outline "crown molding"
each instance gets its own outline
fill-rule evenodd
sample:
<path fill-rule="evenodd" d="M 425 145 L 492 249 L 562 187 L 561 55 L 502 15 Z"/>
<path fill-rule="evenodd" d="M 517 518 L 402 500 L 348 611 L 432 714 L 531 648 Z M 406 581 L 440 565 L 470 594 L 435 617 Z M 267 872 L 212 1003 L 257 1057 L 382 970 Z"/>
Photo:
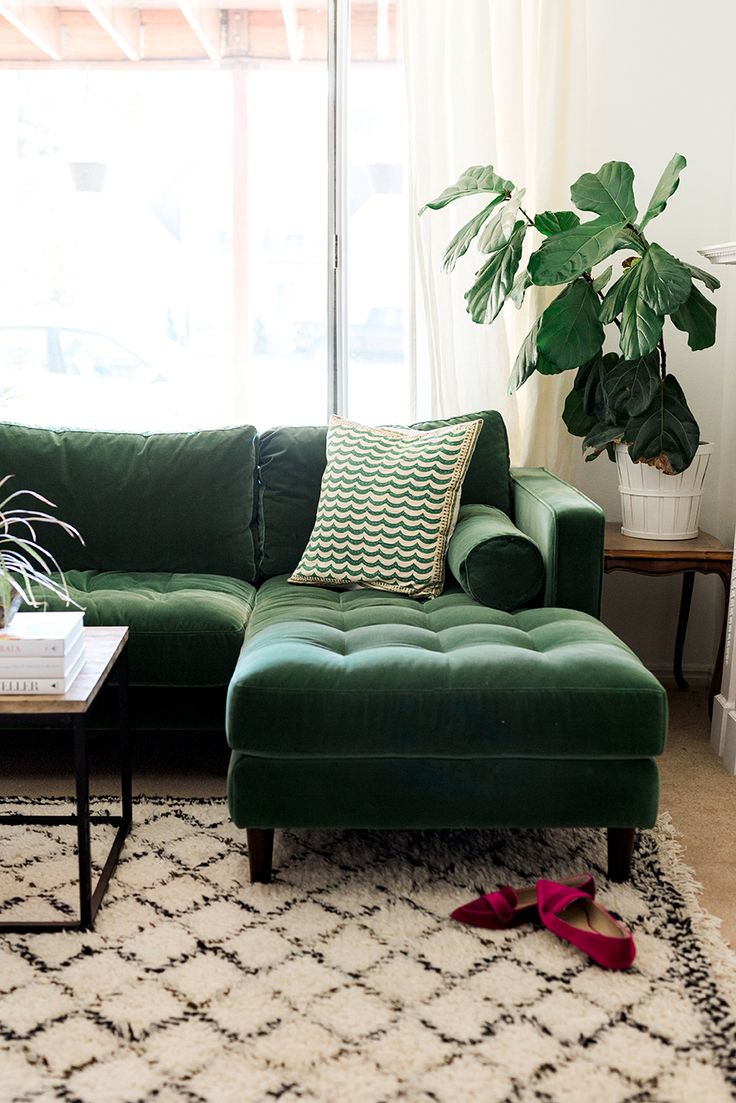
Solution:
<path fill-rule="evenodd" d="M 736 241 L 725 243 L 708 246 L 698 250 L 698 252 L 709 260 L 714 264 L 736 264 Z"/>

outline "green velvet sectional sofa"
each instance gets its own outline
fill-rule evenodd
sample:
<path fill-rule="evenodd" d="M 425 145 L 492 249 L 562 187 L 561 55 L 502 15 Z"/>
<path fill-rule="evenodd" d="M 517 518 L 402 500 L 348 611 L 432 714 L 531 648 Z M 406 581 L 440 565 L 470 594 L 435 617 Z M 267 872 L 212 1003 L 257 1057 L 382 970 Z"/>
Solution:
<path fill-rule="evenodd" d="M 446 591 L 427 601 L 374 590 L 335 590 L 288 583 L 313 527 L 325 463 L 326 427 L 279 427 L 260 434 L 248 426 L 180 434 L 118 434 L 0 425 L 0 471 L 15 473 L 14 484 L 42 491 L 84 536 L 85 546 L 49 532 L 73 595 L 86 609 L 86 624 L 129 624 L 133 722 L 138 730 L 225 729 L 231 752 L 228 786 L 231 816 L 248 834 L 252 879 L 269 880 L 275 827 L 599 826 L 609 828 L 609 873 L 622 880 L 628 874 L 635 829 L 654 823 L 658 800 L 657 755 L 662 751 L 666 727 L 666 697 L 658 682 L 599 621 L 604 518 L 598 506 L 542 468 L 510 471 L 506 430 L 497 412 L 481 412 L 483 426 L 462 490 L 460 524 L 451 544 Z M 532 540 L 542 566 L 538 583 L 519 590 L 524 564 L 508 551 L 514 540 L 508 518 Z M 510 554 L 496 566 L 469 568 L 468 549 L 485 542 Z M 500 599 L 493 605 L 476 599 L 486 579 Z"/>

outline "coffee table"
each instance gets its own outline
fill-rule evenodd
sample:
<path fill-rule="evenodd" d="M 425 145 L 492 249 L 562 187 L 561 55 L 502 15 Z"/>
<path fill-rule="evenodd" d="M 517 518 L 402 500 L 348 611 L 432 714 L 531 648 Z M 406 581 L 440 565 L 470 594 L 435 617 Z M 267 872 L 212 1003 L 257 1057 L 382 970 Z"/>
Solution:
<path fill-rule="evenodd" d="M 128 627 L 88 627 L 84 628 L 86 663 L 66 694 L 0 696 L 0 729 L 51 726 L 72 731 L 76 793 L 76 814 L 63 816 L 13 814 L 0 816 L 0 824 L 19 825 L 74 825 L 77 829 L 79 880 L 79 917 L 52 921 L 0 921 L 0 931 L 21 933 L 93 929 L 96 915 L 132 822 L 132 778 L 129 727 L 127 650 Z M 121 789 L 121 816 L 90 815 L 87 716 L 91 705 L 113 670 L 117 672 L 119 715 L 119 762 Z M 116 833 L 94 890 L 92 884 L 90 825 L 111 825 L 116 827 Z"/>

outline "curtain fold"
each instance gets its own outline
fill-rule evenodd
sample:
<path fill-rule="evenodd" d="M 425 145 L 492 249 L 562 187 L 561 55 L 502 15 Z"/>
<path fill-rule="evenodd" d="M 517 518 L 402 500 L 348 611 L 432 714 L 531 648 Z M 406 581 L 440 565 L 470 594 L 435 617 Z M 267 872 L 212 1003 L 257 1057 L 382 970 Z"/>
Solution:
<path fill-rule="evenodd" d="M 569 185 L 588 165 L 582 164 L 586 143 L 588 91 L 585 6 L 570 0 L 402 0 L 402 28 L 409 115 L 410 197 L 414 212 L 457 178 L 468 165 L 492 163 L 502 175 L 527 188 L 524 207 L 531 212 L 569 205 Z M 416 417 L 443 417 L 482 408 L 498 408 L 507 423 L 513 463 L 545 466 L 565 477 L 580 440 L 570 437 L 559 417 L 565 396 L 572 385 L 572 372 L 550 377 L 533 376 L 514 397 L 507 394 L 508 377 L 517 351 L 538 312 L 555 294 L 546 289 L 531 289 L 521 311 L 508 304 L 490 327 L 477 325 L 466 315 L 464 295 L 480 262 L 472 247 L 451 275 L 441 272 L 441 255 L 454 232 L 482 206 L 478 199 L 468 198 L 418 218 L 413 237 L 417 306 L 418 343 L 413 390 Z"/>

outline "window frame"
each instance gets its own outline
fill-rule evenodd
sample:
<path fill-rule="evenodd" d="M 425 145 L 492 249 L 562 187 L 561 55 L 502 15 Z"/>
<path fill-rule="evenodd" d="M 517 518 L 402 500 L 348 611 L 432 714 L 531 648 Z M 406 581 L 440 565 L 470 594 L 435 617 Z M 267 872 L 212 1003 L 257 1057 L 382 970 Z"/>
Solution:
<path fill-rule="evenodd" d="M 23 8 L 16 19 L 10 19 L 10 33 L 26 41 L 37 51 L 25 57 L 12 53 L 0 58 L 1 69 L 182 69 L 220 67 L 230 69 L 233 81 L 233 180 L 235 196 L 247 173 L 246 128 L 243 87 L 252 61 L 275 65 L 291 63 L 279 56 L 247 56 L 242 43 L 238 9 L 221 10 L 218 26 L 213 15 L 205 24 L 188 19 L 186 31 L 198 45 L 198 56 L 189 56 L 186 52 L 145 58 L 140 36 L 146 19 L 160 16 L 161 12 L 131 9 L 125 28 L 103 23 L 95 29 L 101 42 L 110 40 L 120 56 L 64 57 L 59 9 L 47 8 L 35 13 Z M 352 0 L 322 0 L 328 18 L 326 59 L 328 83 L 327 116 L 327 235 L 325 255 L 327 357 L 324 401 L 327 415 L 348 413 L 350 323 L 348 305 L 349 191 L 348 129 L 350 72 L 353 59 L 352 28 Z M 234 364 L 246 362 L 250 354 L 247 323 L 244 312 L 247 301 L 247 276 L 237 277 L 247 263 L 243 254 L 242 213 L 236 200 L 234 205 L 233 262 L 233 318 Z M 239 379 L 237 371 L 232 383 L 234 416 L 244 418 L 248 395 L 247 373 Z M 82 3 L 79 13 L 69 8 L 64 18 L 84 17 L 94 25 L 94 20 Z M 287 19 L 284 14 L 289 50 L 295 60 Z M 8 27 L 3 33 L 8 40 Z"/>

